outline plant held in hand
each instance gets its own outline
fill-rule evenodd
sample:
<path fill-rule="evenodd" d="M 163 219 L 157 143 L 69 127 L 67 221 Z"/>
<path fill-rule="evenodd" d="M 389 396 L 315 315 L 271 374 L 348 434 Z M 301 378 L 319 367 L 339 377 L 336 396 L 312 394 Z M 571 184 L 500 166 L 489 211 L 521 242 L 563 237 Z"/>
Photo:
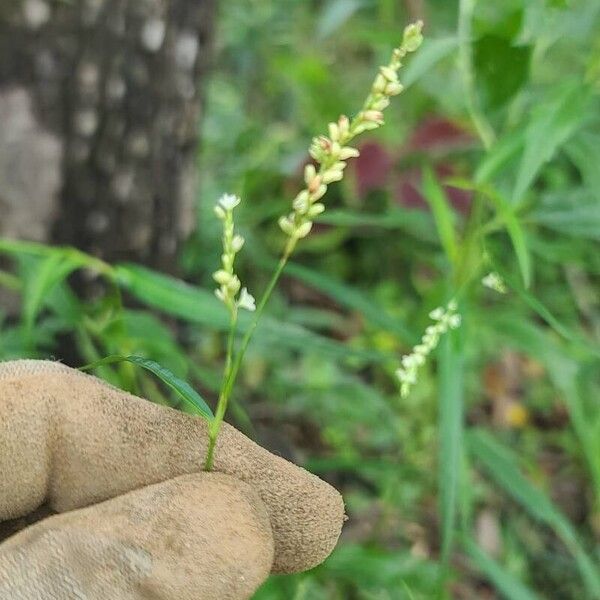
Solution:
<path fill-rule="evenodd" d="M 299 240 L 307 236 L 311 231 L 314 219 L 325 211 L 325 204 L 321 201 L 327 191 L 329 185 L 343 178 L 347 160 L 358 156 L 360 152 L 349 143 L 359 134 L 380 127 L 384 123 L 383 112 L 388 106 L 392 97 L 402 92 L 403 87 L 398 78 L 398 72 L 406 55 L 417 50 L 422 42 L 422 21 L 405 27 L 401 45 L 393 51 L 390 62 L 380 68 L 362 108 L 353 119 L 342 114 L 337 121 L 328 124 L 328 135 L 321 135 L 313 139 L 309 151 L 316 164 L 307 165 L 304 172 L 305 186 L 292 202 L 292 211 L 279 219 L 279 225 L 287 239 L 281 258 L 255 310 L 255 315 L 236 352 L 234 346 L 238 307 L 254 309 L 254 300 L 243 287 L 238 298 L 241 283 L 233 271 L 234 258 L 243 243 L 243 239 L 233 233 L 233 210 L 239 203 L 239 197 L 224 194 L 215 210 L 217 215 L 224 223 L 222 267 L 213 275 L 220 286 L 216 295 L 227 305 L 231 316 L 224 375 L 215 416 L 210 425 L 209 445 L 204 468 L 211 471 L 214 461 L 215 446 L 236 378 L 246 351 L 266 305 L 283 271 Z"/>

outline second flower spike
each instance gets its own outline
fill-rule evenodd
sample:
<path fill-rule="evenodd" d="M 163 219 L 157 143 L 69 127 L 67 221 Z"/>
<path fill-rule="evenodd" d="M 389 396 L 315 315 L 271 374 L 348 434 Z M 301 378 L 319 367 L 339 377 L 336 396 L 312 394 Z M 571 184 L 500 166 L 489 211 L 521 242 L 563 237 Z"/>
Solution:
<path fill-rule="evenodd" d="M 215 291 L 216 296 L 225 304 L 233 316 L 237 314 L 238 307 L 251 311 L 255 311 L 255 299 L 248 291 L 246 287 L 242 288 L 240 280 L 234 271 L 234 264 L 236 255 L 244 245 L 244 238 L 240 235 L 235 233 L 233 210 L 240 204 L 241 200 L 238 196 L 230 194 L 224 194 L 218 201 L 214 209 L 217 216 L 223 223 L 223 252 L 221 256 L 221 268 L 212 274 L 219 286 Z"/>

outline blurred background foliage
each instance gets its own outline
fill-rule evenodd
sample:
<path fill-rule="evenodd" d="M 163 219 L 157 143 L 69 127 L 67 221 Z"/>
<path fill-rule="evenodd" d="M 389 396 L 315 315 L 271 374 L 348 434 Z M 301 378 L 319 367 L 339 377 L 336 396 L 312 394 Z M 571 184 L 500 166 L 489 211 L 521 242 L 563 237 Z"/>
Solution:
<path fill-rule="evenodd" d="M 139 353 L 166 366 L 212 398 L 219 385 L 227 316 L 213 296 L 211 274 L 218 263 L 220 230 L 211 212 L 216 198 L 226 191 L 243 196 L 238 225 L 247 242 L 239 260 L 241 277 L 256 294 L 264 287 L 282 243 L 276 224 L 298 189 L 310 139 L 341 113 L 358 109 L 379 64 L 384 64 L 408 20 L 424 18 L 426 42 L 400 73 L 407 89 L 386 112 L 386 127 L 362 140 L 361 153 L 343 183 L 333 187 L 315 233 L 301 244 L 251 348 L 235 395 L 230 420 L 257 441 L 325 478 L 343 492 L 349 518 L 338 548 L 324 565 L 304 575 L 272 577 L 255 596 L 259 599 L 540 598 L 600 598 L 600 97 L 600 4 L 595 0 L 420 1 L 416 0 L 222 0 L 219 9 L 216 64 L 209 84 L 199 159 L 201 178 L 197 225 L 181 256 L 181 281 L 132 264 L 106 265 L 75 251 L 2 240 L 0 250 L 11 259 L 0 280 L 21 312 L 18 320 L 6 315 L 0 337 L 1 357 L 58 356 L 75 365 L 111 354 Z M 428 324 L 428 312 L 459 289 L 464 326 L 445 340 L 408 398 L 400 400 L 393 371 Z M 101 376 L 158 402 L 176 404 L 153 380 L 127 366 L 100 369 Z M 103 277 L 105 294 L 83 302 L 74 291 L 72 273 L 81 268 Z M 478 284 L 482 275 L 493 270 L 503 274 L 509 292 L 503 296 Z M 468 227 L 476 205 L 482 217 L 475 242 Z"/>

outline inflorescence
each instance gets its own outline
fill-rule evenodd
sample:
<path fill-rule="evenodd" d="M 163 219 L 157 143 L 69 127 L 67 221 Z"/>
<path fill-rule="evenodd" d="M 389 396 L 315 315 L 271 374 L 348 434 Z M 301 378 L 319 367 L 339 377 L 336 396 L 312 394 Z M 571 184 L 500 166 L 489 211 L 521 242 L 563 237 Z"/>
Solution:
<path fill-rule="evenodd" d="M 305 188 L 294 199 L 291 213 L 279 219 L 279 226 L 288 237 L 285 255 L 290 255 L 299 239 L 306 237 L 310 232 L 315 218 L 325 210 L 325 205 L 320 201 L 326 192 L 328 185 L 343 178 L 348 159 L 359 156 L 359 150 L 347 144 L 356 136 L 366 131 L 375 129 L 383 125 L 383 110 L 390 104 L 390 98 L 402 92 L 403 87 L 398 78 L 398 72 L 402 65 L 401 61 L 407 54 L 417 50 L 423 39 L 421 31 L 424 24 L 420 21 L 405 27 L 401 45 L 394 50 L 389 64 L 381 67 L 374 81 L 370 92 L 360 112 L 351 120 L 345 115 L 340 116 L 337 122 L 331 122 L 328 126 L 328 135 L 323 135 L 313 138 L 309 151 L 316 164 L 308 164 L 304 171 Z"/>
<path fill-rule="evenodd" d="M 219 286 L 215 291 L 216 296 L 226 305 L 233 317 L 237 317 L 237 310 L 241 308 L 251 311 L 255 311 L 255 299 L 248 291 L 246 287 L 241 287 L 241 283 L 238 277 L 234 272 L 234 263 L 236 255 L 244 245 L 245 239 L 240 235 L 235 233 L 234 226 L 233 210 L 241 201 L 240 197 L 230 194 L 224 194 L 218 201 L 214 209 L 216 215 L 223 223 L 223 253 L 221 257 L 222 268 L 213 273 L 213 277 Z"/>
<path fill-rule="evenodd" d="M 435 323 L 427 327 L 420 343 L 414 347 L 411 353 L 403 357 L 401 361 L 401 367 L 396 370 L 396 375 L 400 382 L 401 386 L 401 397 L 404 398 L 408 395 L 410 388 L 417 382 L 417 373 L 419 368 L 424 365 L 429 355 L 437 346 L 442 335 L 451 329 L 455 329 L 459 327 L 461 323 L 461 318 L 457 311 L 457 302 L 452 299 L 445 308 L 439 307 L 432 311 L 429 316 Z"/>

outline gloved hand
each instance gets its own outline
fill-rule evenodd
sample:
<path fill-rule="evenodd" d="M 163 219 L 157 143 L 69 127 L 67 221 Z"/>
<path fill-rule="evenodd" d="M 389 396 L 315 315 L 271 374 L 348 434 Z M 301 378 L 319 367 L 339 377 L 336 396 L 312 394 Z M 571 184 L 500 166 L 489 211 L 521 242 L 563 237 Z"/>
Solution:
<path fill-rule="evenodd" d="M 325 482 L 254 444 L 231 426 L 224 425 L 215 451 L 215 473 L 200 472 L 207 447 L 206 421 L 134 397 L 94 378 L 54 362 L 26 360 L 0 363 L 0 600 L 138 600 L 221 600 L 249 598 L 270 572 L 290 573 L 309 569 L 326 558 L 337 542 L 344 516 L 342 497 Z M 19 519 L 44 506 L 56 514 L 40 520 L 1 542 Z"/>

